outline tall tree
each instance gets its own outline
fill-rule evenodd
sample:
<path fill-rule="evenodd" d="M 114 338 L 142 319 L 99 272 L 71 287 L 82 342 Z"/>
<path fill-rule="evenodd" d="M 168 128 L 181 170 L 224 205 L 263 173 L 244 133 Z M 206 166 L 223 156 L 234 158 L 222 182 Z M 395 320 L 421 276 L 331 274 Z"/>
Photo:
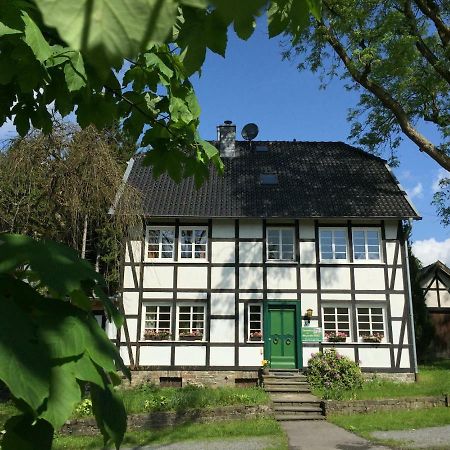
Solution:
<path fill-rule="evenodd" d="M 12 140 L 9 147 L 0 154 L 0 231 L 25 234 L 40 239 L 51 239 L 72 246 L 82 258 L 101 266 L 113 290 L 117 283 L 117 267 L 121 243 L 128 230 L 140 221 L 140 197 L 139 192 L 121 183 L 127 160 L 135 153 L 135 145 L 116 127 L 99 131 L 91 125 L 83 130 L 69 123 L 54 122 L 52 132 L 48 135 L 35 131 L 25 137 Z M 114 215 L 108 214 L 112 205 L 116 210 Z"/>
<path fill-rule="evenodd" d="M 338 75 L 346 79 L 348 89 L 360 92 L 359 104 L 350 111 L 348 117 L 352 124 L 350 137 L 376 154 L 383 145 L 391 149 L 397 148 L 403 136 L 407 136 L 417 147 L 444 168 L 450 170 L 449 142 L 450 122 L 450 1 L 443 0 L 323 0 L 322 17 L 310 19 L 309 26 L 297 34 L 290 33 L 291 43 L 283 56 L 293 59 L 300 58 L 299 69 L 308 69 L 321 72 L 322 80 L 328 80 Z M 425 121 L 439 131 L 441 139 L 435 142 L 422 131 Z M 395 154 L 391 154 L 391 162 L 395 162 Z"/>

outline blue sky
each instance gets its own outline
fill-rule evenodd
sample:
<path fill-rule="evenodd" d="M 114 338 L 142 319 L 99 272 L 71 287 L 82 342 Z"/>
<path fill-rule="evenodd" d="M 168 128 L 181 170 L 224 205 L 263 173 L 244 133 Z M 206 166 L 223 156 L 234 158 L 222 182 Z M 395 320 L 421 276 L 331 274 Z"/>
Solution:
<path fill-rule="evenodd" d="M 358 95 L 345 90 L 342 81 L 334 79 L 326 90 L 319 90 L 319 77 L 308 72 L 298 72 L 294 63 L 281 60 L 280 39 L 268 39 L 261 19 L 253 36 L 246 42 L 240 40 L 230 31 L 226 59 L 209 52 L 201 76 L 193 79 L 202 110 L 200 130 L 202 137 L 214 140 L 217 125 L 227 119 L 233 120 L 239 131 L 247 123 L 256 122 L 260 129 L 258 140 L 284 140 L 347 141 L 350 126 L 346 119 L 348 109 L 357 103 Z M 438 258 L 450 264 L 450 229 L 441 226 L 431 201 L 437 181 L 445 172 L 427 156 L 420 153 L 410 141 L 405 139 L 399 151 L 401 164 L 394 172 L 413 200 L 424 220 L 415 222 L 413 238 L 416 242 L 415 251 L 425 264 Z M 14 135 L 14 128 L 10 123 L 0 128 L 0 139 Z M 437 141 L 438 136 L 432 132 L 427 136 Z"/>

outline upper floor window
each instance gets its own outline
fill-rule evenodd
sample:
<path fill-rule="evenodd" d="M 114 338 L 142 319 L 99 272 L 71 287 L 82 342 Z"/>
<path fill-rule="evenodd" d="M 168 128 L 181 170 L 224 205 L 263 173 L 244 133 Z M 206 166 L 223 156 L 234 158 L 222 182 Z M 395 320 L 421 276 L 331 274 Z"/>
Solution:
<path fill-rule="evenodd" d="M 262 330 L 263 319 L 262 304 L 248 304 L 248 339 L 251 341 L 263 341 L 263 328 Z"/>
<path fill-rule="evenodd" d="M 174 227 L 147 227 L 146 246 L 147 244 L 146 255 L 147 259 L 173 259 L 174 251 L 174 242 L 175 234 Z"/>
<path fill-rule="evenodd" d="M 343 228 L 341 229 L 336 229 L 324 228 L 320 230 L 319 236 L 320 246 L 320 254 L 321 260 L 347 260 L 347 230 Z"/>
<path fill-rule="evenodd" d="M 294 250 L 294 229 L 290 228 L 267 228 L 267 260 L 294 260 L 295 253 Z"/>
<path fill-rule="evenodd" d="M 379 230 L 375 229 L 353 229 L 353 244 L 354 260 L 380 260 L 380 234 Z"/>
<path fill-rule="evenodd" d="M 179 242 L 180 250 L 180 254 L 179 252 L 180 259 L 207 259 L 207 227 L 199 227 L 193 228 L 181 227 L 180 230 Z"/>

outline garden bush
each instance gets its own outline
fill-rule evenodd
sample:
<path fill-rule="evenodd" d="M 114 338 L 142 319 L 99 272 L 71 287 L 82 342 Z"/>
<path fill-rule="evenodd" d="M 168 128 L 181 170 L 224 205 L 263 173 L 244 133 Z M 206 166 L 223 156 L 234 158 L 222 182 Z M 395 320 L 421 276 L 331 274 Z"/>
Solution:
<path fill-rule="evenodd" d="M 337 353 L 335 349 L 326 349 L 325 351 L 313 354 L 308 363 L 307 377 L 310 384 L 313 388 L 320 391 L 321 396 L 325 399 L 342 399 L 345 394 L 346 399 L 352 393 L 363 386 L 363 379 L 360 367 L 354 362 L 348 358 Z"/>

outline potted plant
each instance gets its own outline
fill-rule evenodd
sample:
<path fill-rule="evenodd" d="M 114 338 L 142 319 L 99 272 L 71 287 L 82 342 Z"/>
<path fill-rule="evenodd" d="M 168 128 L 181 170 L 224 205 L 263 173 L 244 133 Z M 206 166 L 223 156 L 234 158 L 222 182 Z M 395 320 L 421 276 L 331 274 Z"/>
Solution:
<path fill-rule="evenodd" d="M 262 373 L 266 375 L 269 374 L 270 361 L 265 359 L 263 359 L 261 363 L 261 369 Z"/>
<path fill-rule="evenodd" d="M 345 342 L 347 338 L 347 336 L 345 333 L 341 332 L 331 332 L 325 334 L 325 337 L 328 342 L 334 342 L 332 343 L 341 342 Z"/>
<path fill-rule="evenodd" d="M 370 334 L 361 336 L 364 343 L 365 342 L 370 343 L 374 343 L 376 344 L 381 343 L 384 336 L 382 333 L 372 333 L 374 334 Z"/>
<path fill-rule="evenodd" d="M 260 331 L 254 331 L 250 333 L 249 340 L 252 341 L 261 341 L 262 339 L 262 332 Z"/>
<path fill-rule="evenodd" d="M 146 329 L 144 332 L 144 339 L 147 340 L 168 340 L 170 337 L 170 332 L 167 330 L 160 330 Z"/>
<path fill-rule="evenodd" d="M 183 331 L 180 331 L 180 339 L 190 341 L 199 341 L 203 339 L 203 331 L 199 330 L 185 331 L 187 330 Z"/>

